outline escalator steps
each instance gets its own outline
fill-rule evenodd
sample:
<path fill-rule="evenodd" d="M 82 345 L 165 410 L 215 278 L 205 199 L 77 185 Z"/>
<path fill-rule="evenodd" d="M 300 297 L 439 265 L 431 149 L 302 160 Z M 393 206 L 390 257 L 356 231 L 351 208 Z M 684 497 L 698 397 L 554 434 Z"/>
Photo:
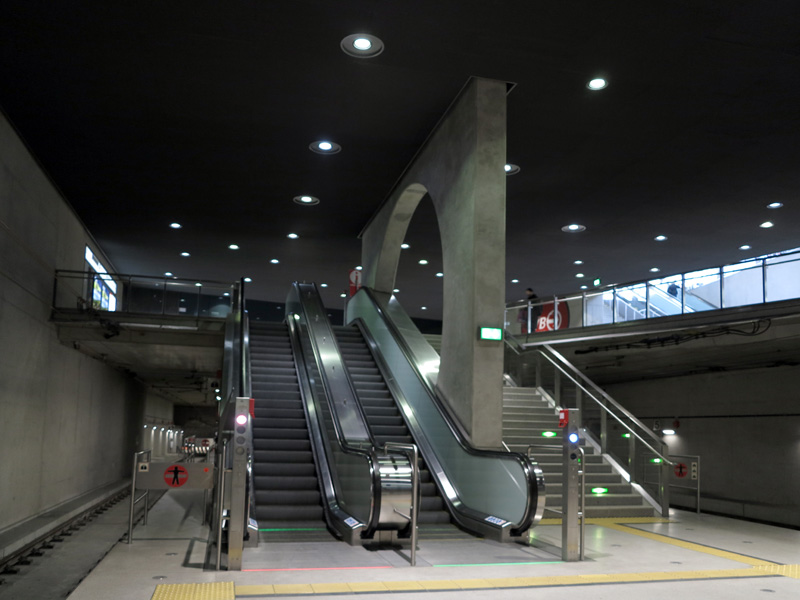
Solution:
<path fill-rule="evenodd" d="M 255 401 L 253 428 L 254 462 L 253 468 L 257 519 L 274 527 L 290 529 L 309 522 L 324 530 L 323 511 L 311 446 L 287 326 L 282 324 L 250 323 L 250 343 L 252 390 Z"/>
<path fill-rule="evenodd" d="M 387 442 L 415 443 L 396 404 L 384 381 L 363 337 L 356 326 L 333 327 L 337 339 L 338 345 L 365 414 L 376 444 L 381 447 Z M 421 461 L 420 476 L 420 488 L 421 498 L 418 522 L 422 524 L 438 523 L 443 524 L 451 522 L 450 516 L 434 482 L 423 461 Z"/>

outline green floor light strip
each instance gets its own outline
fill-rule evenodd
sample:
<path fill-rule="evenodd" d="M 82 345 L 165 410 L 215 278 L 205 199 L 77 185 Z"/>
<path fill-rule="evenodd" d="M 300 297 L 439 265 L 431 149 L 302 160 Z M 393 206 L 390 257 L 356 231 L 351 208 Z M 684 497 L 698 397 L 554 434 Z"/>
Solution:
<path fill-rule="evenodd" d="M 514 562 L 492 563 L 475 563 L 453 564 L 442 564 L 432 565 L 435 567 L 463 567 L 486 566 L 509 566 L 532 565 L 560 564 L 564 561 L 543 561 L 539 562 Z"/>
<path fill-rule="evenodd" d="M 267 528 L 265 529 L 258 529 L 259 532 L 278 532 L 299 531 L 326 531 L 326 528 Z"/>

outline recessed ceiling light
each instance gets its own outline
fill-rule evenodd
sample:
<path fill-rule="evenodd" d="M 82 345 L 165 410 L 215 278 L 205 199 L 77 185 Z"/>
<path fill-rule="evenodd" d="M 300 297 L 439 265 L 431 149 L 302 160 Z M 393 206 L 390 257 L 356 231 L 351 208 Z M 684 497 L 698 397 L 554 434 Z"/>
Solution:
<path fill-rule="evenodd" d="M 319 287 L 325 288 L 329 287 L 327 283 L 323 283 L 319 285 L 321 286 Z"/>
<path fill-rule="evenodd" d="M 579 224 L 571 224 L 562 227 L 561 230 L 565 232 L 581 232 L 586 230 L 586 226 Z"/>
<path fill-rule="evenodd" d="M 274 258 L 269 261 L 273 264 L 279 264 L 279 260 L 275 258 Z"/>
<path fill-rule="evenodd" d="M 443 277 L 443 273 L 441 272 L 437 272 L 436 275 L 436 277 Z"/>
<path fill-rule="evenodd" d="M 393 293 L 399 293 L 400 291 L 400 289 L 396 288 L 394 290 L 393 288 Z"/>
<path fill-rule="evenodd" d="M 320 140 L 312 142 L 309 146 L 309 149 L 316 153 L 321 154 L 335 154 L 341 151 L 341 146 L 337 143 L 326 140 Z"/>
<path fill-rule="evenodd" d="M 223 296 L 228 297 L 230 296 L 230 293 L 229 292 L 225 292 L 224 291 Z"/>
<path fill-rule="evenodd" d="M 189 257 L 190 255 L 190 253 L 185 251 L 183 253 L 182 251 L 180 255 L 183 257 Z"/>
<path fill-rule="evenodd" d="M 418 262 L 418 264 L 423 265 L 427 265 L 428 263 L 429 262 L 425 259 L 420 259 Z"/>
<path fill-rule="evenodd" d="M 303 205 L 309 206 L 319 204 L 320 200 L 316 197 L 308 195 L 301 195 L 293 197 L 293 201 L 298 204 Z"/>
<path fill-rule="evenodd" d="M 607 87 L 609 83 L 605 79 L 601 78 L 596 78 L 591 80 L 587 83 L 587 87 L 591 90 L 595 90 L 594 91 L 603 89 Z"/>
<path fill-rule="evenodd" d="M 422 306 L 421 309 L 422 310 L 427 310 L 427 307 L 426 306 Z"/>
<path fill-rule="evenodd" d="M 652 267 L 654 268 L 650 268 L 650 272 L 655 273 L 660 271 L 661 270 L 657 267 Z"/>
<path fill-rule="evenodd" d="M 384 44 L 380 39 L 372 35 L 363 33 L 347 35 L 340 43 L 341 49 L 348 55 L 359 58 L 371 58 L 380 54 L 384 49 Z"/>
<path fill-rule="evenodd" d="M 665 241 L 668 239 L 667 236 L 663 235 L 659 235 L 654 238 L 655 241 Z"/>
<path fill-rule="evenodd" d="M 512 283 L 517 284 L 515 283 L 519 283 L 519 280 L 517 279 L 512 279 L 511 282 Z"/>
<path fill-rule="evenodd" d="M 761 229 L 762 228 L 770 228 L 774 226 L 774 225 L 775 224 L 770 221 L 766 221 L 760 224 Z"/>
<path fill-rule="evenodd" d="M 406 243 L 402 243 L 404 244 L 401 244 L 401 249 L 406 249 L 410 248 L 410 245 Z"/>
<path fill-rule="evenodd" d="M 246 277 L 243 279 L 245 283 L 246 281 L 247 283 L 252 282 L 252 279 L 250 277 Z"/>
<path fill-rule="evenodd" d="M 174 222 L 170 224 L 170 228 L 177 229 L 183 228 L 182 227 L 182 225 L 180 223 Z"/>
<path fill-rule="evenodd" d="M 516 174 L 520 171 L 520 167 L 519 166 L 514 164 L 509 163 L 504 165 L 504 169 L 507 175 L 512 175 Z"/>
<path fill-rule="evenodd" d="M 581 260 L 575 260 L 573 264 L 577 265 L 581 265 L 585 263 Z"/>
<path fill-rule="evenodd" d="M 239 248 L 240 247 L 236 244 L 230 244 L 228 247 L 229 249 L 234 250 L 238 250 Z"/>
<path fill-rule="evenodd" d="M 355 267 L 356 270 L 360 271 L 364 268 L 360 265 Z"/>
<path fill-rule="evenodd" d="M 744 250 L 744 251 L 752 249 L 751 248 L 751 246 L 746 244 L 739 247 L 740 250 Z"/>
<path fill-rule="evenodd" d="M 172 277 L 173 275 L 173 273 L 171 272 L 166 272 L 165 271 L 164 276 L 168 277 Z"/>
<path fill-rule="evenodd" d="M 576 278 L 583 278 L 584 276 L 584 274 L 582 273 L 578 273 L 574 276 L 576 276 Z"/>
<path fill-rule="evenodd" d="M 767 208 L 771 209 L 775 209 L 783 207 L 783 203 L 779 202 L 773 202 L 769 204 L 768 203 Z"/>
<path fill-rule="evenodd" d="M 299 235 L 295 233 L 290 233 L 286 236 L 290 239 L 298 239 L 299 237 Z"/>
<path fill-rule="evenodd" d="M 202 287 L 202 283 L 197 282 L 196 284 L 195 282 L 195 286 L 198 287 Z"/>
<path fill-rule="evenodd" d="M 581 290 L 585 290 L 589 288 L 588 287 L 587 285 L 581 285 L 580 288 Z"/>

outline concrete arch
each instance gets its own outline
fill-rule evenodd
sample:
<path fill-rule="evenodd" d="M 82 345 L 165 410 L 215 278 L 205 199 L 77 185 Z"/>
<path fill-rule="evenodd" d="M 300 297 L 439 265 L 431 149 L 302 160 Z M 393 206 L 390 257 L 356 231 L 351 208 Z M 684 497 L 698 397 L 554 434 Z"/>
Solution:
<path fill-rule="evenodd" d="M 412 215 L 426 193 L 430 194 L 435 208 L 441 236 L 444 274 L 442 359 L 437 385 L 478 446 L 499 447 L 502 434 L 502 385 L 503 345 L 476 340 L 478 326 L 503 327 L 505 264 L 505 197 L 506 83 L 487 79 L 471 79 L 403 176 L 393 192 L 362 233 L 363 284 L 377 291 L 391 293 L 394 288 L 402 243 Z"/>

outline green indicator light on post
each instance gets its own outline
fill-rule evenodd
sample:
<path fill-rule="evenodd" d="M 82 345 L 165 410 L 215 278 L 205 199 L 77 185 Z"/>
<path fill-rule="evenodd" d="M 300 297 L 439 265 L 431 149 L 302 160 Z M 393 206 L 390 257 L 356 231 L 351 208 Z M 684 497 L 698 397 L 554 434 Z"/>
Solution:
<path fill-rule="evenodd" d="M 608 493 L 608 488 L 600 487 L 596 487 L 591 489 L 592 494 L 600 495 Z"/>
<path fill-rule="evenodd" d="M 630 433 L 625 433 L 621 435 L 623 436 L 621 437 L 628 439 L 632 436 L 631 435 Z"/>
<path fill-rule="evenodd" d="M 551 438 L 556 436 L 557 435 L 556 432 L 550 431 L 544 431 L 542 434 L 543 437 Z"/>
<path fill-rule="evenodd" d="M 660 458 L 655 458 L 651 459 L 651 462 L 654 463 L 658 464 L 662 462 L 662 459 Z"/>
<path fill-rule="evenodd" d="M 503 341 L 503 329 L 496 327 L 480 327 L 479 332 L 479 340 Z"/>

